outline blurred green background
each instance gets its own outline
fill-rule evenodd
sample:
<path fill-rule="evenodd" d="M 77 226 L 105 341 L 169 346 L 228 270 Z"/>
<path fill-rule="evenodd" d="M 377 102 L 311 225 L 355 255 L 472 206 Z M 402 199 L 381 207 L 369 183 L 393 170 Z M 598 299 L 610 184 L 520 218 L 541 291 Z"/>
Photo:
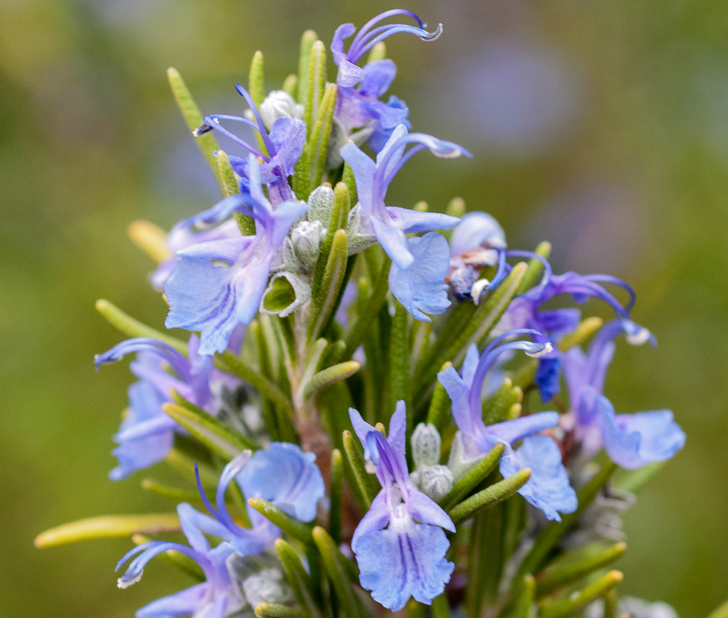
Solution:
<path fill-rule="evenodd" d="M 460 143 L 475 153 L 473 160 L 441 161 L 421 154 L 401 173 L 390 192 L 391 204 L 410 205 L 423 198 L 440 210 L 452 196 L 461 195 L 470 207 L 492 212 L 506 228 L 511 246 L 530 248 L 543 238 L 554 242 L 554 269 L 612 273 L 633 282 L 639 297 L 634 318 L 658 335 L 660 350 L 620 348 L 606 389 L 620 412 L 670 407 L 688 435 L 687 446 L 645 490 L 625 520 L 630 550 L 619 566 L 627 573 L 622 592 L 673 604 L 683 618 L 702 617 L 728 595 L 728 388 L 728 284 L 728 4 L 723 0 L 452 0 L 408 3 L 430 23 L 444 22 L 443 38 L 429 45 L 407 36 L 391 39 L 387 50 L 400 69 L 392 91 L 408 102 L 415 128 Z M 89 515 L 167 510 L 170 505 L 139 490 L 140 474 L 116 485 L 105 478 L 114 461 L 109 452 L 131 377 L 122 365 L 93 372 L 92 357 L 122 339 L 92 308 L 96 298 L 107 298 L 149 323 L 162 326 L 165 304 L 144 282 L 152 264 L 127 241 L 124 227 L 135 218 L 148 218 L 164 226 L 215 203 L 216 188 L 168 93 L 165 70 L 173 65 L 181 71 L 205 112 L 241 113 L 242 106 L 232 84 L 244 80 L 254 50 L 265 52 L 268 88 L 278 87 L 296 66 L 299 35 L 311 27 L 328 43 L 338 23 L 363 21 L 392 5 L 382 2 L 276 0 L 254 3 L 247 0 L 0 0 L 0 375 L 2 379 L 0 426 L 0 607 L 7 616 L 132 616 L 135 608 L 186 583 L 163 564 L 152 564 L 143 583 L 124 592 L 116 589 L 113 564 L 129 548 L 129 541 L 103 541 L 40 551 L 31 546 L 34 535 L 47 527 Z"/>

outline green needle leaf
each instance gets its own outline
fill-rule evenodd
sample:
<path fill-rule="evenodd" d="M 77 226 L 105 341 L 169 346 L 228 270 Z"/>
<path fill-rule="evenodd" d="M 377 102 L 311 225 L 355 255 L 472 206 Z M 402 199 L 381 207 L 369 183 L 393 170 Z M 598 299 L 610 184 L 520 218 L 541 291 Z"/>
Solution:
<path fill-rule="evenodd" d="M 534 603 L 535 581 L 532 575 L 526 575 L 523 579 L 519 592 L 514 604 L 511 616 L 514 618 L 532 618 L 534 611 Z"/>
<path fill-rule="evenodd" d="M 300 609 L 278 604 L 273 604 L 262 602 L 256 605 L 254 612 L 257 618 L 310 618 L 311 614 Z"/>
<path fill-rule="evenodd" d="M 537 588 L 536 595 L 540 597 L 548 594 L 560 588 L 578 581 L 595 570 L 603 568 L 623 555 L 626 550 L 626 543 L 619 542 L 596 555 L 574 563 L 561 566 L 557 565 L 539 574 L 537 580 Z"/>
<path fill-rule="evenodd" d="M 251 62 L 249 77 L 249 94 L 258 108 L 266 97 L 264 82 L 264 59 L 261 51 L 256 51 Z M 260 151 L 264 154 L 269 154 L 264 140 L 259 132 L 255 131 L 256 142 Z"/>
<path fill-rule="evenodd" d="M 165 403 L 162 407 L 165 413 L 187 430 L 193 437 L 228 461 L 238 455 L 242 450 L 259 448 L 253 442 L 227 427 L 206 412 L 192 409 L 171 403 Z"/>
<path fill-rule="evenodd" d="M 528 263 L 528 267 L 518 291 L 518 294 L 522 294 L 532 287 L 536 281 L 543 268 L 542 262 L 535 258 L 531 258 Z M 550 243 L 546 241 L 542 241 L 533 252 L 547 259 L 549 258 L 552 247 Z"/>
<path fill-rule="evenodd" d="M 219 150 L 217 152 L 217 159 L 218 171 L 222 181 L 223 189 L 223 196 L 228 197 L 240 193 L 238 182 L 234 172 L 231 166 L 229 157 L 226 152 Z"/>
<path fill-rule="evenodd" d="M 173 68 L 169 68 L 167 74 L 171 88 L 178 106 L 191 133 L 203 123 L 203 117 L 191 94 L 178 71 Z M 214 153 L 219 147 L 211 133 L 206 133 L 194 139 L 207 161 L 220 187 L 224 192 L 224 187 L 218 172 L 218 164 Z"/>
<path fill-rule="evenodd" d="M 573 524 L 594 499 L 602 488 L 607 482 L 618 466 L 609 460 L 601 469 L 577 494 L 578 500 L 577 510 L 573 513 L 562 515 L 562 522 L 551 522 L 539 535 L 530 551 L 525 557 L 518 570 L 517 579 L 519 579 L 528 573 L 532 573 L 540 567 L 560 538 Z"/>
<path fill-rule="evenodd" d="M 187 343 L 148 326 L 131 317 L 109 301 L 101 299 L 96 302 L 96 309 L 110 324 L 129 337 L 146 337 L 156 339 L 170 346 L 182 354 L 187 355 Z"/>
<path fill-rule="evenodd" d="M 127 228 L 128 234 L 133 243 L 143 251 L 156 262 L 160 263 L 170 258 L 172 253 L 166 244 L 167 233 L 162 229 L 149 221 L 143 220 L 138 220 L 131 223 Z"/>
<path fill-rule="evenodd" d="M 311 180 L 310 188 L 314 188 L 320 185 L 323 175 L 328 152 L 328 146 L 331 132 L 337 93 L 337 88 L 336 84 L 328 84 L 325 89 L 311 137 L 310 149 L 311 159 L 311 169 L 313 173 L 313 177 Z"/>
<path fill-rule="evenodd" d="M 516 493 L 521 487 L 527 483 L 531 476 L 531 468 L 524 468 L 515 474 L 499 482 L 494 484 L 470 497 L 453 508 L 448 513 L 453 522 L 457 524 L 470 518 L 480 511 L 491 507 L 507 499 Z"/>
<path fill-rule="evenodd" d="M 367 64 L 381 60 L 386 59 L 386 46 L 384 42 L 380 40 L 371 50 L 367 58 Z"/>
<path fill-rule="evenodd" d="M 617 594 L 615 588 L 605 595 L 604 600 L 604 614 L 603 618 L 617 618 L 618 604 L 618 599 Z"/>
<path fill-rule="evenodd" d="M 390 353 L 390 366 L 393 402 L 404 400 L 408 410 L 411 410 L 410 346 L 409 313 L 399 301 L 395 301 L 395 315 L 392 322 Z M 414 415 L 410 413 L 410 423 Z"/>
<path fill-rule="evenodd" d="M 307 336 L 310 343 L 319 337 L 323 332 L 338 305 L 339 293 L 346 274 L 348 257 L 346 246 L 346 232 L 340 229 L 335 232 L 331 249 L 318 293 L 312 298 Z"/>
<path fill-rule="evenodd" d="M 708 618 L 728 618 L 728 600 L 722 604 L 711 613 Z"/>
<path fill-rule="evenodd" d="M 316 597 L 313 583 L 300 558 L 291 545 L 282 539 L 275 540 L 275 547 L 284 569 L 287 579 L 293 590 L 301 606 L 312 615 L 316 616 L 320 614 L 315 599 Z"/>
<path fill-rule="evenodd" d="M 331 456 L 330 491 L 329 533 L 337 546 L 341 541 L 342 513 L 343 507 L 343 478 L 344 472 L 342 455 L 340 449 L 333 449 Z"/>
<path fill-rule="evenodd" d="M 305 104 L 306 95 L 308 90 L 308 77 L 311 52 L 313 44 L 318 38 L 316 33 L 312 30 L 308 30 L 303 33 L 300 47 L 300 51 L 298 75 L 298 94 L 297 99 L 298 103 Z"/>
<path fill-rule="evenodd" d="M 523 398 L 523 393 L 522 389 L 518 387 L 514 387 L 510 378 L 505 378 L 500 388 L 486 403 L 482 414 L 487 425 L 504 421 L 509 418 L 509 412 L 514 404 L 520 404 Z"/>
<path fill-rule="evenodd" d="M 366 615 L 363 611 L 356 593 L 350 582 L 351 576 L 355 574 L 353 564 L 342 556 L 331 537 L 321 526 L 316 526 L 313 530 L 313 538 L 322 559 L 324 567 L 336 593 L 338 601 L 346 616 L 353 618 L 360 615 Z"/>
<path fill-rule="evenodd" d="M 473 489 L 487 478 L 490 473 L 494 470 L 503 454 L 505 447 L 503 443 L 498 443 L 493 447 L 489 453 L 478 462 L 461 478 L 455 483 L 449 493 L 442 498 L 439 503 L 442 508 L 446 510 L 461 501 Z"/>
<path fill-rule="evenodd" d="M 142 488 L 152 493 L 175 500 L 177 502 L 201 502 L 201 497 L 197 491 L 184 489 L 167 485 L 150 478 L 144 478 L 141 483 Z"/>
<path fill-rule="evenodd" d="M 134 534 L 141 533 L 153 534 L 169 532 L 176 532 L 180 530 L 180 523 L 176 513 L 161 513 L 157 514 L 104 516 L 89 518 L 61 525 L 39 534 L 34 541 L 35 548 L 44 548 L 73 543 L 81 541 L 95 539 L 129 537 Z"/>
<path fill-rule="evenodd" d="M 343 183 L 338 183 L 334 189 L 334 198 L 329 215 L 327 232 L 321 245 L 320 254 L 316 266 L 312 288 L 313 297 L 319 294 L 325 270 L 330 255 L 334 240 L 334 237 L 337 231 L 346 227 L 350 205 L 350 198 L 347 186 Z"/>
<path fill-rule="evenodd" d="M 567 351 L 571 348 L 582 343 L 603 326 L 603 319 L 596 317 L 590 317 L 580 322 L 580 323 L 574 331 L 563 336 L 558 340 L 557 345 L 559 349 L 563 352 Z"/>
<path fill-rule="evenodd" d="M 343 431 L 343 440 L 344 450 L 365 503 L 363 506 L 368 509 L 372 501 L 378 492 L 377 481 L 373 476 L 367 473 L 362 449 L 358 441 L 349 430 Z"/>
<path fill-rule="evenodd" d="M 543 602 L 539 608 L 538 614 L 538 618 L 562 618 L 571 614 L 583 608 L 594 600 L 604 596 L 610 591 L 614 589 L 623 579 L 623 574 L 619 571 L 610 571 L 594 583 L 588 586 L 576 594 L 572 594 L 569 598 L 563 600 L 548 602 Z"/>
<path fill-rule="evenodd" d="M 321 105 L 324 93 L 326 78 L 326 49 L 324 43 L 319 40 L 315 40 L 311 46 L 307 72 L 304 119 L 307 126 L 307 137 L 310 142 L 313 131 L 314 120 L 318 117 L 319 108 Z"/>
<path fill-rule="evenodd" d="M 313 543 L 311 526 L 304 523 L 296 519 L 266 500 L 256 497 L 247 499 L 248 504 L 272 523 L 280 528 L 284 532 L 296 539 L 308 545 Z"/>
<path fill-rule="evenodd" d="M 345 361 L 323 370 L 315 374 L 305 388 L 302 400 L 307 401 L 314 397 L 318 392 L 337 382 L 343 381 L 358 372 L 360 368 L 360 363 L 356 361 Z"/>
<path fill-rule="evenodd" d="M 444 593 L 432 600 L 432 612 L 433 618 L 452 618 L 452 614 L 450 608 L 450 606 L 445 593 Z"/>
<path fill-rule="evenodd" d="M 290 74 L 284 81 L 282 89 L 288 94 L 296 100 L 298 89 L 298 76 L 294 74 Z"/>
<path fill-rule="evenodd" d="M 451 414 L 451 400 L 444 387 L 437 381 L 435 385 L 434 391 L 428 411 L 427 422 L 433 424 L 437 428 L 438 432 L 442 433 L 443 429 L 449 421 Z M 452 366 L 452 363 L 448 361 L 441 366 L 440 371 Z"/>

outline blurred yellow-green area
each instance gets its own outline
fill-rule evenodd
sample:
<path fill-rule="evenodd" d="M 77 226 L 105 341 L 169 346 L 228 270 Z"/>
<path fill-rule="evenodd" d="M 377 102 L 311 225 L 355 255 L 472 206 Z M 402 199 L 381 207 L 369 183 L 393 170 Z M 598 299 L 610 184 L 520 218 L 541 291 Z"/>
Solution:
<path fill-rule="evenodd" d="M 390 205 L 410 206 L 423 198 L 439 211 L 454 195 L 500 219 L 511 246 L 531 249 L 543 238 L 554 243 L 554 270 L 609 273 L 630 281 L 639 293 L 634 318 L 657 334 L 659 349 L 619 347 L 605 391 L 621 413 L 669 407 L 688 435 L 687 445 L 644 491 L 625 519 L 629 550 L 617 566 L 626 572 L 621 592 L 673 604 L 682 618 L 703 617 L 728 595 L 728 277 L 728 4 L 723 0 L 453 0 L 409 3 L 431 25 L 444 22 L 444 35 L 433 44 L 403 34 L 388 41 L 388 52 L 400 69 L 392 91 L 407 102 L 414 129 L 463 144 L 475 157 L 446 162 L 422 153 L 403 170 L 390 190 Z M 183 74 L 204 112 L 241 113 L 244 108 L 232 85 L 246 82 L 250 59 L 257 48 L 265 52 L 267 88 L 277 88 L 296 67 L 300 33 L 312 27 L 328 44 L 338 23 L 360 24 L 391 5 L 383 2 L 288 0 L 1 0 L 0 7 L 0 357 L 1 392 L 0 613 L 8 616 L 127 617 L 147 601 L 190 584 L 162 563 L 151 564 L 142 584 L 117 591 L 114 564 L 131 546 L 130 540 L 99 541 L 45 550 L 33 549 L 33 537 L 45 528 L 90 515 L 167 511 L 172 505 L 139 489 L 144 472 L 118 484 L 108 481 L 112 443 L 131 378 L 123 363 L 94 372 L 92 357 L 122 339 L 93 309 L 96 298 L 107 298 L 146 322 L 162 326 L 166 305 L 144 280 L 152 265 L 126 238 L 126 224 L 143 217 L 165 227 L 216 202 L 215 183 L 176 109 L 164 73 L 172 65 Z"/>

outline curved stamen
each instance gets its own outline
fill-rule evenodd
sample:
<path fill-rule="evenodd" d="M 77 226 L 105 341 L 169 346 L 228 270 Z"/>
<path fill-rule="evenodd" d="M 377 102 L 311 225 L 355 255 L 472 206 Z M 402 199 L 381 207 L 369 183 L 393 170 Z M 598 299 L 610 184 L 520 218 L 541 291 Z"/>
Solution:
<path fill-rule="evenodd" d="M 508 250 L 506 255 L 516 257 L 526 257 L 540 261 L 544 269 L 544 273 L 540 283 L 538 285 L 521 295 L 522 296 L 527 298 L 536 297 L 541 294 L 550 282 L 553 274 L 552 269 L 548 260 L 542 256 L 534 252 L 519 250 Z"/>
<path fill-rule="evenodd" d="M 231 132 L 222 126 L 217 118 L 223 118 L 229 120 L 235 120 L 233 119 L 243 120 L 236 117 L 230 117 L 224 118 L 223 116 L 215 115 L 210 116 L 205 116 L 204 119 L 206 125 L 219 132 L 240 145 L 256 156 L 260 157 L 267 162 L 271 159 L 269 156 L 264 154 L 259 150 Z"/>
<path fill-rule="evenodd" d="M 197 562 L 209 580 L 211 575 L 211 566 L 205 556 L 198 552 L 184 545 L 178 543 L 162 541 L 152 541 L 136 548 L 123 557 L 114 570 L 118 571 L 123 564 L 133 553 L 137 553 L 140 547 L 145 547 L 142 554 L 136 557 L 131 563 L 122 577 L 118 578 L 118 584 L 120 588 L 125 588 L 139 581 L 146 565 L 151 559 L 160 554 L 169 550 L 175 550 L 188 556 Z"/>
<path fill-rule="evenodd" d="M 357 48 L 364 37 L 374 25 L 390 17 L 401 15 L 409 16 L 415 20 L 420 28 L 424 28 L 426 26 L 418 16 L 414 12 L 404 9 L 391 9 L 380 14 L 369 20 L 359 31 L 352 42 L 350 49 L 350 53 Z"/>
<path fill-rule="evenodd" d="M 499 355 L 509 350 L 520 349 L 529 354 L 538 354 L 546 352 L 550 347 L 549 342 L 544 344 L 527 341 L 517 341 L 498 346 L 506 338 L 519 335 L 525 335 L 544 336 L 540 332 L 533 329 L 516 329 L 503 334 L 492 341 L 486 348 L 480 358 L 472 381 L 469 398 L 470 411 L 481 413 L 481 394 L 485 377 Z"/>
<path fill-rule="evenodd" d="M 228 464 L 223 471 L 218 486 L 216 494 L 217 519 L 230 530 L 238 535 L 241 528 L 237 525 L 229 514 L 225 500 L 225 494 L 228 486 L 234 481 L 236 477 L 246 466 L 250 458 L 250 451 L 245 451 Z"/>
<path fill-rule="evenodd" d="M 154 353 L 166 360 L 181 379 L 188 382 L 191 380 L 190 369 L 190 364 L 187 358 L 167 344 L 152 338 L 138 337 L 121 342 L 106 352 L 95 356 L 95 365 L 97 372 L 101 365 L 118 361 L 122 359 L 126 354 L 145 351 Z"/>
<path fill-rule="evenodd" d="M 387 29 L 365 44 L 357 49 L 352 55 L 351 49 L 349 61 L 355 63 L 378 43 L 386 39 L 395 34 L 402 33 L 410 33 L 416 35 L 422 40 L 427 42 L 436 40 L 442 33 L 442 24 L 439 24 L 437 29 L 431 33 L 426 30 L 412 26 L 402 25 L 395 25 Z"/>
<path fill-rule="evenodd" d="M 627 291 L 630 296 L 630 300 L 624 308 L 629 314 L 636 303 L 636 294 L 633 288 L 625 282 L 615 277 L 608 275 L 601 275 L 597 274 L 595 275 L 588 275 L 583 278 L 596 282 L 611 283 L 620 287 Z"/>
<path fill-rule="evenodd" d="M 202 484 L 197 462 L 194 463 L 196 481 L 198 492 L 200 496 L 203 503 L 212 516 L 219 521 L 220 518 L 218 513 L 209 500 Z"/>
<path fill-rule="evenodd" d="M 272 158 L 277 152 L 277 151 L 269 136 L 256 105 L 252 98 L 244 87 L 237 83 L 235 87 L 239 94 L 244 97 L 255 117 L 259 127 L 259 131 Z"/>

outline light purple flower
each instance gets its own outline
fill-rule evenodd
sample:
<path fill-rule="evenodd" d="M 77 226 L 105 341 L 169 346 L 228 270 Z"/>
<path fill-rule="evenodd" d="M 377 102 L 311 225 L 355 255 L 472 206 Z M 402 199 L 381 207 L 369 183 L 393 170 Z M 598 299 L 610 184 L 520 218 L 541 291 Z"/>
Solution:
<path fill-rule="evenodd" d="M 526 500 L 543 511 L 547 519 L 560 521 L 560 513 L 572 513 L 577 507 L 576 495 L 570 484 L 557 444 L 551 438 L 539 433 L 558 424 L 560 416 L 555 412 L 544 412 L 487 426 L 483 422 L 481 397 L 485 378 L 500 354 L 512 350 L 524 350 L 528 355 L 536 357 L 550 350 L 550 344 L 517 341 L 499 345 L 506 338 L 526 334 L 538 336 L 536 331 L 523 329 L 509 332 L 495 339 L 479 357 L 475 344 L 469 349 L 460 374 L 452 367 L 439 372 L 438 378 L 452 400 L 452 413 L 459 430 L 454 443 L 451 464 L 456 478 L 485 455 L 499 442 L 505 444 L 506 450 L 500 462 L 500 471 L 506 478 L 525 468 L 532 468 L 531 479 L 518 491 Z M 522 446 L 513 449 L 520 440 Z"/>
<path fill-rule="evenodd" d="M 246 90 L 239 83 L 235 88 L 246 100 L 256 122 L 243 117 L 216 114 L 204 116 L 204 124 L 197 128 L 194 133 L 196 137 L 212 130 L 216 130 L 245 148 L 254 155 L 261 158 L 263 162 L 260 167 L 260 179 L 268 188 L 271 202 L 276 205 L 284 201 L 293 200 L 295 196 L 288 182 L 288 177 L 293 175 L 295 165 L 300 158 L 306 141 L 306 123 L 302 120 L 292 117 L 279 117 L 273 123 L 269 134 L 254 102 Z M 263 152 L 226 129 L 221 125 L 220 120 L 232 121 L 244 124 L 252 128 L 262 137 L 267 152 Z M 233 169 L 240 178 L 241 191 L 245 193 L 251 181 L 249 164 L 247 159 L 231 156 L 230 161 Z"/>
<path fill-rule="evenodd" d="M 357 527 L 352 540 L 352 548 L 358 561 L 361 587 L 371 591 L 373 599 L 394 612 L 402 609 L 411 596 L 421 603 L 431 604 L 433 598 L 441 594 L 455 566 L 444 558 L 450 544 L 441 528 L 454 532 L 455 528 L 450 518 L 436 503 L 417 489 L 410 481 L 405 455 L 406 411 L 404 401 L 399 401 L 390 422 L 388 438 L 363 420 L 358 411 L 350 408 L 350 417 L 355 431 L 365 449 L 365 459 L 372 468 L 382 486 L 366 514 Z"/>
<path fill-rule="evenodd" d="M 628 414 L 616 414 L 613 405 L 603 394 L 605 376 L 615 350 L 614 339 L 624 332 L 636 343 L 650 339 L 640 333 L 644 330 L 625 320 L 615 320 L 605 325 L 593 340 L 586 355 L 578 348 L 572 348 L 563 357 L 564 371 L 571 399 L 571 406 L 575 416 L 577 434 L 587 455 L 594 454 L 603 446 L 613 461 L 624 468 L 631 469 L 639 468 L 651 462 L 668 460 L 683 447 L 686 437 L 681 428 L 674 422 L 672 411 L 661 410 Z M 635 339 L 635 331 L 640 337 Z"/>
<path fill-rule="evenodd" d="M 187 358 L 166 344 L 152 338 L 135 338 L 124 341 L 95 359 L 97 369 L 103 364 L 115 362 L 130 353 L 137 353 L 137 359 L 130 364 L 130 370 L 140 379 L 129 388 L 130 409 L 114 439 L 119 445 L 112 453 L 119 459 L 119 466 L 111 471 L 110 477 L 113 481 L 123 479 L 135 471 L 148 467 L 164 459 L 172 446 L 174 433 L 184 430 L 162 410 L 162 404 L 171 401 L 170 393 L 173 388 L 188 401 L 214 415 L 219 409 L 220 403 L 213 393 L 216 383 L 225 384 L 233 389 L 238 380 L 214 368 L 210 357 L 198 355 L 199 339 L 193 334 L 189 341 Z"/>
<path fill-rule="evenodd" d="M 165 325 L 169 328 L 182 328 L 201 333 L 200 353 L 208 355 L 224 350 L 234 329 L 241 323 L 249 324 L 256 314 L 268 281 L 272 262 L 283 244 L 292 224 L 308 210 L 308 204 L 300 201 L 284 201 L 274 208 L 262 191 L 259 165 L 253 155 L 248 156 L 249 194 L 240 194 L 222 201 L 226 204 L 215 212 L 208 211 L 208 220 L 222 217 L 225 211 L 240 210 L 256 220 L 256 235 L 204 242 L 192 245 L 178 252 L 181 257 L 165 284 L 165 292 L 171 307 Z M 230 266 L 215 266 L 212 261 L 224 262 Z"/>
<path fill-rule="evenodd" d="M 338 89 L 334 120 L 343 128 L 346 135 L 350 135 L 353 129 L 368 127 L 370 147 L 376 152 L 380 151 L 396 127 L 401 124 L 411 127 L 407 119 L 408 109 L 405 103 L 395 96 L 391 96 L 386 104 L 379 99 L 389 88 L 396 75 L 396 64 L 388 59 L 371 62 L 360 68 L 356 63 L 377 44 L 396 33 L 411 33 L 428 42 L 438 38 L 442 30 L 441 24 L 433 34 L 425 30 L 426 26 L 414 12 L 397 8 L 380 14 L 365 24 L 353 39 L 348 51 L 344 51 L 344 41 L 354 35 L 356 28 L 351 22 L 337 27 L 331 46 L 334 61 L 338 68 L 337 83 Z M 402 24 L 375 25 L 385 19 L 400 15 L 411 17 L 416 21 L 417 26 Z"/>
<path fill-rule="evenodd" d="M 206 577 L 206 581 L 171 595 L 153 601 L 136 612 L 137 618 L 167 618 L 171 616 L 193 615 L 208 618 L 220 618 L 231 615 L 243 608 L 246 602 L 237 583 L 228 566 L 228 560 L 235 551 L 230 544 L 224 542 L 212 549 L 210 544 L 196 523 L 196 512 L 188 503 L 178 505 L 178 513 L 182 529 L 190 545 L 163 541 L 153 541 L 140 545 L 126 554 L 118 563 L 116 568 L 117 572 L 125 562 L 136 555 L 118 581 L 119 588 L 127 588 L 141 579 L 146 564 L 154 557 L 169 550 L 175 550 L 193 559 L 202 569 Z"/>
<path fill-rule="evenodd" d="M 405 125 L 399 125 L 374 161 L 353 143 L 349 142 L 341 148 L 341 155 L 354 171 L 359 202 L 353 210 L 350 220 L 356 222 L 357 230 L 351 230 L 353 236 L 378 241 L 392 261 L 389 278 L 390 288 L 397 299 L 418 319 L 430 321 L 424 312 L 441 313 L 449 306 L 444 280 L 449 267 L 449 248 L 441 235 L 427 234 L 421 238 L 408 238 L 407 234 L 430 232 L 437 229 L 452 229 L 460 221 L 455 217 L 437 213 L 420 212 L 402 208 L 385 206 L 385 196 L 390 183 L 406 161 L 419 151 L 428 149 L 438 157 L 451 158 L 470 154 L 455 144 L 420 133 L 409 134 Z M 408 145 L 414 146 L 406 151 Z"/>

